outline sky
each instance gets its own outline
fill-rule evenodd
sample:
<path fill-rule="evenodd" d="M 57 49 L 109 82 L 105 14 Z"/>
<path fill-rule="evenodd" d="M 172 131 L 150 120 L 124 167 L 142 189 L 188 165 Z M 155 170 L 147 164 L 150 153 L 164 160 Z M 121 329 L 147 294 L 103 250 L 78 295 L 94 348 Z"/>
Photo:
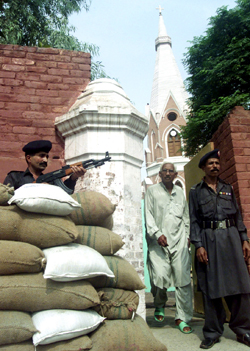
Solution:
<path fill-rule="evenodd" d="M 93 59 L 97 61 L 101 61 L 107 74 L 111 77 L 117 79 L 125 92 L 137 110 L 144 114 L 146 104 L 150 102 L 156 54 L 155 49 L 155 40 L 158 35 L 159 12 L 157 8 L 161 7 L 166 30 L 172 41 L 172 49 L 183 80 L 188 77 L 182 62 L 184 56 L 194 37 L 204 35 L 208 27 L 209 18 L 216 15 L 217 9 L 223 6 L 228 6 L 229 10 L 237 5 L 235 0 L 160 0 L 93 0 L 88 13 L 83 9 L 80 13 L 72 15 L 69 19 L 70 23 L 76 27 L 75 36 L 81 41 L 99 46 L 100 56 Z"/>

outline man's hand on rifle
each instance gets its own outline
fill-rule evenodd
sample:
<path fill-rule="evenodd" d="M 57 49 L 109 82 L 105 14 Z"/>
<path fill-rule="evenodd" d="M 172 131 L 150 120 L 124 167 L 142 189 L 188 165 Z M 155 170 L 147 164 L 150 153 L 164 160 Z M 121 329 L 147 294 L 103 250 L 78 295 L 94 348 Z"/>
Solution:
<path fill-rule="evenodd" d="M 86 169 L 81 166 L 72 166 L 70 167 L 73 172 L 71 176 L 72 181 L 73 180 L 77 180 L 80 177 L 84 176 L 86 172 Z"/>

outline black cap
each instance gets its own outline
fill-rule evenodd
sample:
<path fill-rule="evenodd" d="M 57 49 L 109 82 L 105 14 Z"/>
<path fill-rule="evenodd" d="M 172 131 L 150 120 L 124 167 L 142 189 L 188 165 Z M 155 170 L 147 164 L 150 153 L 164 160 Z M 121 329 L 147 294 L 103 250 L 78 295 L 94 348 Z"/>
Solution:
<path fill-rule="evenodd" d="M 34 154 L 38 152 L 43 151 L 48 153 L 51 149 L 52 147 L 52 143 L 48 140 L 36 140 L 31 142 L 30 142 L 23 147 L 22 151 L 24 151 L 26 155 L 29 154 Z"/>
<path fill-rule="evenodd" d="M 215 158 L 220 159 L 220 151 L 218 149 L 214 149 L 214 150 L 209 152 L 203 156 L 200 160 L 198 166 L 200 167 L 198 168 L 202 168 L 205 165 L 207 160 L 210 158 Z"/>

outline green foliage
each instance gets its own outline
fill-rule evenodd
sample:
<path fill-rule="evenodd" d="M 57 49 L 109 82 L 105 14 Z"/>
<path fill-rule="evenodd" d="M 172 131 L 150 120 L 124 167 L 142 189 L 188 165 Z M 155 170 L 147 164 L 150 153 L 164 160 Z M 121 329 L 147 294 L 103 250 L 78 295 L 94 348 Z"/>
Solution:
<path fill-rule="evenodd" d="M 184 152 L 189 156 L 196 154 L 210 139 L 227 114 L 234 106 L 239 105 L 249 109 L 250 95 L 250 0 L 237 0 L 237 6 L 233 9 L 229 10 L 225 7 L 219 8 L 216 16 L 210 18 L 209 27 L 206 32 L 206 35 L 194 38 L 191 45 L 185 55 L 184 63 L 190 76 L 186 79 L 186 86 L 188 91 L 191 95 L 189 102 L 190 111 L 188 117 L 187 126 L 182 128 L 182 136 L 185 141 Z"/>
<path fill-rule="evenodd" d="M 73 34 L 75 31 L 75 27 L 69 25 L 68 19 L 71 14 L 75 12 L 80 12 L 83 7 L 88 12 L 92 0 L 0 0 L 0 44 L 14 44 L 24 46 L 30 46 L 49 47 L 88 52 L 93 56 L 99 56 L 99 47 L 93 44 L 83 43 L 78 40 Z M 91 80 L 107 76 L 100 61 L 92 62 Z"/>

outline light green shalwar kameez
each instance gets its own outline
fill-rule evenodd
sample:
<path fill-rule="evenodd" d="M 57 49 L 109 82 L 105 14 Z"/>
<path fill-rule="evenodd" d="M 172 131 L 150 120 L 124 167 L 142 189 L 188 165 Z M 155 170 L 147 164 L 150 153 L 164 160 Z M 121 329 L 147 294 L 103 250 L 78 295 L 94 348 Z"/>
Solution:
<path fill-rule="evenodd" d="M 148 255 L 147 262 L 151 284 L 151 291 L 154 296 L 155 307 L 164 307 L 167 300 L 167 289 L 173 284 L 176 289 L 176 314 L 175 319 L 180 319 L 187 322 L 192 318 L 193 311 L 192 304 L 192 296 L 190 270 L 191 270 L 191 259 L 188 247 L 189 229 L 189 217 L 188 206 L 182 189 L 178 186 L 173 185 L 171 195 L 162 182 L 149 187 L 146 193 L 145 200 L 145 212 L 146 236 L 148 247 Z M 167 239 L 168 246 L 164 248 L 158 244 L 157 240 L 163 234 Z"/>

